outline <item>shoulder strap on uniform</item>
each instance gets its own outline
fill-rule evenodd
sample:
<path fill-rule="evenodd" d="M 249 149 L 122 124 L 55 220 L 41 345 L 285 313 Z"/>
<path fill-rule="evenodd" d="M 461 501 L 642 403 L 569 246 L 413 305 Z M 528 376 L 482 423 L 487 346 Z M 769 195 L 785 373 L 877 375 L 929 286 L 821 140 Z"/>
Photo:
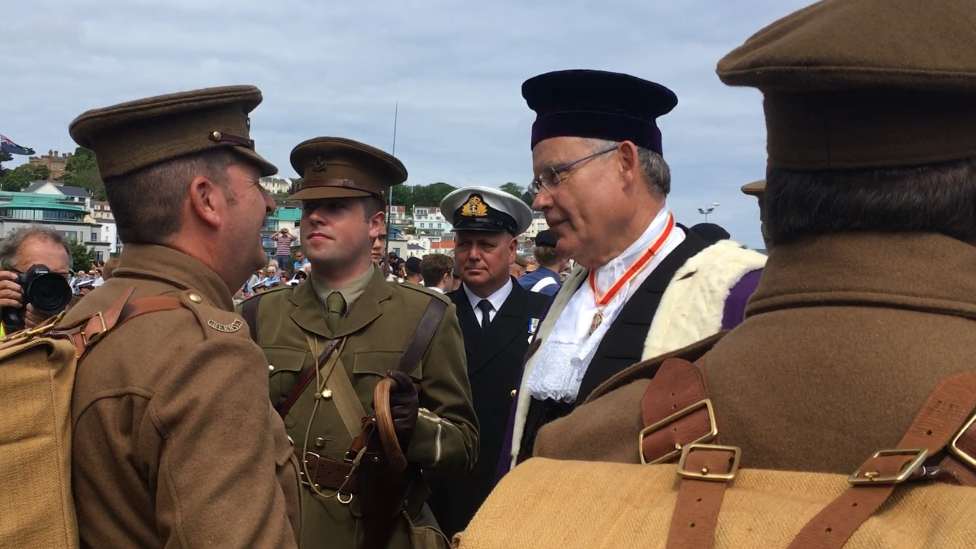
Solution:
<path fill-rule="evenodd" d="M 249 334 L 252 341 L 256 344 L 258 343 L 258 329 L 257 316 L 258 302 L 264 294 L 256 294 L 256 295 L 244 301 L 242 305 L 241 315 L 249 327 Z"/>
<path fill-rule="evenodd" d="M 131 288 L 118 298 L 109 309 L 100 312 L 74 326 L 84 326 L 81 330 L 73 334 L 77 356 L 82 358 L 92 346 L 120 325 L 136 317 L 148 313 L 179 309 L 184 306 L 179 298 L 163 296 L 148 297 L 128 302 L 135 288 Z"/>
<path fill-rule="evenodd" d="M 409 374 L 418 366 L 422 357 L 429 345 L 447 308 L 447 304 L 439 298 L 432 297 L 414 333 L 411 341 L 406 351 L 401 358 L 399 370 Z"/>

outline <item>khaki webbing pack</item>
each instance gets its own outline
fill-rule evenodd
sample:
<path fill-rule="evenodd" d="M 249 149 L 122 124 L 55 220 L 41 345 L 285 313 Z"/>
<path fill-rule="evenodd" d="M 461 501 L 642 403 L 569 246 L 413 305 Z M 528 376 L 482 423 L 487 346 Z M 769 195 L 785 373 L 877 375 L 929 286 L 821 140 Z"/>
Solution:
<path fill-rule="evenodd" d="M 76 549 L 79 545 L 78 530 L 71 488 L 71 453 L 72 437 L 71 400 L 76 370 L 90 348 L 122 323 L 143 314 L 183 307 L 176 297 L 152 297 L 129 302 L 131 289 L 107 310 L 69 326 L 59 325 L 63 314 L 34 329 L 17 332 L 0 341 L 0 548 Z"/>
<path fill-rule="evenodd" d="M 636 547 L 686 549 L 761 547 L 765 549 L 972 548 L 976 541 L 976 373 L 960 373 L 945 379 L 936 387 L 896 448 L 878 450 L 850 475 L 740 469 L 741 449 L 719 444 L 715 414 L 706 389 L 704 359 L 697 365 L 681 359 L 666 360 L 649 386 L 640 406 L 644 428 L 637 441 L 643 464 L 554 461 L 535 457 L 505 476 L 454 545 L 461 549 L 490 549 L 527 546 L 556 549 Z"/>

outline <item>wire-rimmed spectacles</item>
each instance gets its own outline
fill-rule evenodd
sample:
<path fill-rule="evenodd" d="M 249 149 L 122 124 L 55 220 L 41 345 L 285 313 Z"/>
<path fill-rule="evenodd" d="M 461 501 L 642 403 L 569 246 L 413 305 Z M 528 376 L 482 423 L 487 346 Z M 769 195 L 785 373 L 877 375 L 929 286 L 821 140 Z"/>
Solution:
<path fill-rule="evenodd" d="M 610 148 L 592 154 L 563 165 L 546 167 L 532 181 L 529 186 L 528 191 L 533 198 L 538 195 L 542 188 L 545 188 L 551 192 L 560 185 L 560 174 L 585 161 L 616 150 L 617 146 Z"/>

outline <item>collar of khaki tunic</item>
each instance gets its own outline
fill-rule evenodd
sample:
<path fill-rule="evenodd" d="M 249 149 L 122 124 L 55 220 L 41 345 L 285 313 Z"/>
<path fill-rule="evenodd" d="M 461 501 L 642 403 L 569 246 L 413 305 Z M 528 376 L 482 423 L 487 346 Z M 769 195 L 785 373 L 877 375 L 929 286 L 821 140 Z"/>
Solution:
<path fill-rule="evenodd" d="M 976 319 L 976 247 L 946 236 L 932 233 L 848 233 L 805 239 L 793 244 L 772 248 L 757 290 L 749 301 L 746 312 L 747 317 L 765 312 L 805 305 L 900 305 L 904 308 Z"/>
<path fill-rule="evenodd" d="M 126 244 L 120 256 L 119 266 L 113 273 L 113 277 L 122 278 L 128 277 L 149 278 L 168 284 L 181 290 L 193 290 L 198 292 L 213 305 L 230 312 L 235 311 L 231 292 L 215 272 L 199 261 L 182 252 L 164 246 L 137 244 Z"/>
<path fill-rule="evenodd" d="M 375 268 L 371 262 L 369 268 L 361 275 L 354 279 L 343 288 L 336 290 L 327 287 L 313 276 L 310 279 L 315 293 L 322 306 L 326 308 L 326 298 L 334 291 L 339 291 L 346 303 L 346 314 L 343 316 L 348 316 L 349 312 L 352 308 L 353 304 L 361 297 L 367 287 L 372 280 Z"/>

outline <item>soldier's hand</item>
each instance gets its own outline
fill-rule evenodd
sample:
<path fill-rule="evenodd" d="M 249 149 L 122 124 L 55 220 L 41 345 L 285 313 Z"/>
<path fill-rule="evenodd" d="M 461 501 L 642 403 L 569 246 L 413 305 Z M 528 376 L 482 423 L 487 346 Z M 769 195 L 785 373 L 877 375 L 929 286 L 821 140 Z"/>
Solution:
<path fill-rule="evenodd" d="M 16 282 L 18 275 L 8 271 L 0 271 L 0 307 L 21 308 L 23 303 L 23 291 L 20 285 Z"/>
<path fill-rule="evenodd" d="M 394 426 L 401 449 L 405 453 L 412 437 L 417 422 L 419 410 L 419 396 L 409 375 L 400 371 L 394 371 L 389 375 L 395 382 L 395 386 L 390 389 L 390 407 Z"/>

